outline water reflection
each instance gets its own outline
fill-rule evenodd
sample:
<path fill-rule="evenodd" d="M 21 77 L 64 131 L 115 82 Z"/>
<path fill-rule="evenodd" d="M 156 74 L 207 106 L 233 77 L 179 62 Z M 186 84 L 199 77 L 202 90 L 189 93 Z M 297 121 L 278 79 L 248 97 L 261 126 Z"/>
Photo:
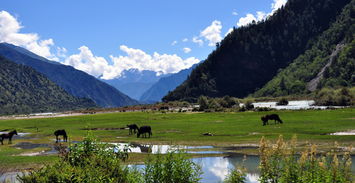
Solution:
<path fill-rule="evenodd" d="M 193 161 L 201 165 L 203 173 L 201 182 L 206 183 L 211 183 L 222 182 L 226 178 L 230 171 L 238 167 L 244 166 L 248 171 L 246 178 L 246 183 L 254 183 L 258 182 L 259 175 L 257 169 L 259 158 L 256 156 L 247 156 L 245 160 L 244 155 L 234 155 L 236 156 L 220 157 L 208 157 L 194 158 Z"/>
<path fill-rule="evenodd" d="M 214 147 L 212 146 L 193 146 L 173 145 L 151 145 L 147 144 L 129 143 L 110 143 L 116 146 L 116 151 L 121 150 L 119 151 L 123 151 L 125 148 L 129 148 L 129 152 L 140 153 L 165 154 L 169 152 L 171 152 L 179 150 L 186 151 L 186 153 L 207 154 L 220 154 L 225 152 L 215 151 L 208 151 L 208 149 L 212 149 Z"/>

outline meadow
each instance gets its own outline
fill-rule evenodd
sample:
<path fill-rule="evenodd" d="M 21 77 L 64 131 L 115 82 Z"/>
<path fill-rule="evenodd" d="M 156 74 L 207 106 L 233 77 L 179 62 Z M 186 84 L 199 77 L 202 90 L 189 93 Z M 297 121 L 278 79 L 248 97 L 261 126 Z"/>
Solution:
<path fill-rule="evenodd" d="M 271 140 L 276 140 L 281 134 L 287 140 L 291 139 L 295 134 L 298 139 L 298 144 L 300 148 L 309 144 L 317 144 L 319 148 L 325 151 L 337 141 L 341 148 L 355 144 L 355 136 L 341 136 L 329 135 L 330 133 L 342 131 L 355 130 L 355 108 L 345 108 L 347 109 L 327 110 L 274 111 L 262 112 L 249 112 L 183 113 L 141 112 L 126 112 L 89 114 L 78 116 L 32 119 L 10 120 L 0 120 L 0 130 L 11 129 L 15 129 L 20 133 L 31 133 L 23 138 L 13 140 L 13 144 L 8 145 L 6 140 L 4 141 L 5 145 L 0 145 L 0 167 L 11 167 L 15 169 L 22 168 L 30 168 L 47 163 L 57 158 L 57 155 L 43 156 L 21 156 L 22 153 L 36 152 L 49 149 L 45 147 L 40 147 L 33 149 L 20 149 L 11 147 L 20 142 L 28 142 L 40 144 L 47 144 L 51 145 L 55 144 L 55 137 L 52 133 L 58 129 L 65 129 L 68 133 L 69 137 L 69 141 L 81 141 L 88 132 L 88 129 L 100 129 L 91 131 L 101 142 L 135 142 L 144 144 L 203 145 L 210 145 L 220 147 L 224 146 L 251 145 L 258 144 L 260 140 L 263 136 Z M 152 127 L 153 136 L 150 138 L 138 138 L 134 135 L 128 135 L 128 129 L 110 130 L 110 128 L 122 128 L 133 123 L 139 126 L 148 125 Z M 275 125 L 273 121 L 269 121 L 270 125 L 263 126 L 260 117 L 272 113 L 277 113 L 285 123 Z M 202 134 L 208 132 L 214 136 L 204 136 Z M 256 150 L 249 153 L 256 153 Z M 138 158 L 137 155 L 131 155 Z"/>

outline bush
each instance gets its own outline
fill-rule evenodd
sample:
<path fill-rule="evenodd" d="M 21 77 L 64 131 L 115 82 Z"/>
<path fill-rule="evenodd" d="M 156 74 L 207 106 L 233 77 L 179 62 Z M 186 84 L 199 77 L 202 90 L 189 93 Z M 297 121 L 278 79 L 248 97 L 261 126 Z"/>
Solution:
<path fill-rule="evenodd" d="M 276 105 L 288 105 L 289 102 L 288 101 L 286 98 L 281 98 L 277 103 Z"/>
<path fill-rule="evenodd" d="M 97 142 L 96 139 L 89 135 L 80 143 L 70 146 L 69 151 L 62 154 L 60 160 L 51 165 L 47 165 L 40 169 L 32 171 L 27 175 L 18 177 L 18 181 L 25 183 L 41 183 L 64 182 L 74 182 L 105 183 L 109 182 L 122 183 L 178 183 L 182 182 L 191 183 L 199 182 L 201 173 L 201 169 L 200 166 L 194 163 L 181 153 L 172 152 L 165 155 L 158 154 L 156 157 L 150 157 L 146 163 L 146 166 L 143 172 L 133 168 L 129 168 L 121 163 L 128 158 L 128 149 L 119 152 L 117 146 Z"/>
<path fill-rule="evenodd" d="M 59 161 L 56 162 L 52 165 L 48 165 L 38 170 L 34 170 L 27 175 L 18 178 L 20 182 L 26 183 L 49 182 L 99 182 L 97 183 L 106 182 L 118 182 L 123 183 L 127 182 L 138 183 L 142 182 L 142 176 L 137 170 L 129 168 L 121 163 L 121 162 L 127 158 L 127 152 L 116 151 L 115 146 L 96 142 L 95 138 L 89 136 L 81 143 L 70 146 L 70 151 L 64 154 Z"/>
<path fill-rule="evenodd" d="M 249 100 L 244 104 L 246 105 L 244 105 L 246 110 L 252 110 L 254 107 L 253 102 Z"/>
<path fill-rule="evenodd" d="M 322 90 L 318 91 L 315 95 L 315 101 L 317 105 L 332 106 L 347 106 L 354 105 L 355 98 L 355 94 L 353 93 L 347 88 L 338 89 L 338 90 L 327 88 L 323 88 Z"/>
<path fill-rule="evenodd" d="M 145 168 L 144 179 L 146 183 L 197 183 L 201 179 L 200 176 L 202 174 L 201 167 L 187 158 L 183 153 L 179 152 L 178 153 L 174 152 L 171 152 L 166 155 L 159 154 L 153 158 L 149 157 L 147 162 L 145 164 Z"/>
<path fill-rule="evenodd" d="M 240 169 L 235 169 L 237 170 L 232 170 L 230 174 L 229 173 L 224 181 L 224 183 L 245 183 L 246 181 L 246 176 L 245 172 Z"/>

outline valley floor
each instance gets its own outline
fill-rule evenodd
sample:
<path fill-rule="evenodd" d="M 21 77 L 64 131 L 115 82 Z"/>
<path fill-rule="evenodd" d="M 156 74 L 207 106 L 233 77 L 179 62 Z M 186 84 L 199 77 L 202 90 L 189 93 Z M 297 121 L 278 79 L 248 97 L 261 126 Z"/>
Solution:
<path fill-rule="evenodd" d="M 172 113 L 150 112 L 122 112 L 89 114 L 76 116 L 72 115 L 53 118 L 48 118 L 8 119 L 0 120 L 0 132 L 9 129 L 16 129 L 19 135 L 14 137 L 12 145 L 8 143 L 6 138 L 4 145 L 0 145 L 0 172 L 18 170 L 38 167 L 58 159 L 55 149 L 55 140 L 54 131 L 58 129 L 65 129 L 69 136 L 69 142 L 63 145 L 80 142 L 90 130 L 101 142 L 120 143 L 135 143 L 137 147 L 152 145 L 182 145 L 206 147 L 191 151 L 201 151 L 196 153 L 190 153 L 190 157 L 213 156 L 223 156 L 227 153 L 257 155 L 259 141 L 263 137 L 273 142 L 281 135 L 288 141 L 296 134 L 300 150 L 310 144 L 316 144 L 322 153 L 334 149 L 334 143 L 337 142 L 337 151 L 342 151 L 355 143 L 355 134 L 349 133 L 355 130 L 355 108 L 350 108 L 331 110 L 303 110 L 291 111 L 287 110 L 263 112 L 201 113 Z M 134 135 L 129 135 L 125 125 L 134 123 L 140 126 L 151 125 L 153 134 L 151 138 L 138 138 Z M 262 126 L 261 115 L 277 113 L 284 122 L 283 124 L 275 124 L 271 120 L 267 126 Z M 129 163 L 136 163 L 143 162 L 147 154 L 138 152 L 130 154 Z M 352 154 L 355 154 L 355 148 L 351 148 Z M 212 136 L 202 135 L 209 132 Z M 336 132 L 348 132 L 337 135 Z"/>

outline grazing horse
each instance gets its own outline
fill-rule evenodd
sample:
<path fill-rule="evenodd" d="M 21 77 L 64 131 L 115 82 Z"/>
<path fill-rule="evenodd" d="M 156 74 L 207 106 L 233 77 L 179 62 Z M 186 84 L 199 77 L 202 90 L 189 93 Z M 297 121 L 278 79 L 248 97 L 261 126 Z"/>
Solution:
<path fill-rule="evenodd" d="M 137 138 L 139 138 L 142 133 L 142 138 L 144 134 L 144 137 L 146 137 L 146 133 L 150 134 L 149 135 L 149 139 L 152 134 L 151 129 L 151 127 L 149 126 L 143 126 L 138 129 Z"/>
<path fill-rule="evenodd" d="M 137 132 L 135 131 L 139 129 L 137 125 L 135 124 L 131 124 L 126 126 L 129 128 L 129 134 L 130 136 L 133 132 L 134 130 L 134 134 Z"/>
<path fill-rule="evenodd" d="M 261 117 L 262 123 L 263 121 L 263 126 L 268 125 L 268 120 L 274 120 L 276 125 L 276 123 L 278 123 L 282 124 L 283 122 L 277 114 L 272 114 L 270 115 L 266 115 Z"/>
<path fill-rule="evenodd" d="M 63 129 L 59 130 L 56 130 L 54 133 L 54 134 L 56 137 L 56 143 L 60 140 L 59 137 L 61 134 L 63 137 L 64 142 L 67 142 L 67 134 L 65 130 Z"/>
<path fill-rule="evenodd" d="M 1 134 L 0 137 L 2 139 L 0 139 L 2 146 L 3 144 L 3 140 L 7 138 L 9 139 L 8 145 L 9 144 L 13 143 L 12 142 L 12 139 L 13 135 L 18 135 L 16 130 L 14 130 L 6 134 Z"/>

